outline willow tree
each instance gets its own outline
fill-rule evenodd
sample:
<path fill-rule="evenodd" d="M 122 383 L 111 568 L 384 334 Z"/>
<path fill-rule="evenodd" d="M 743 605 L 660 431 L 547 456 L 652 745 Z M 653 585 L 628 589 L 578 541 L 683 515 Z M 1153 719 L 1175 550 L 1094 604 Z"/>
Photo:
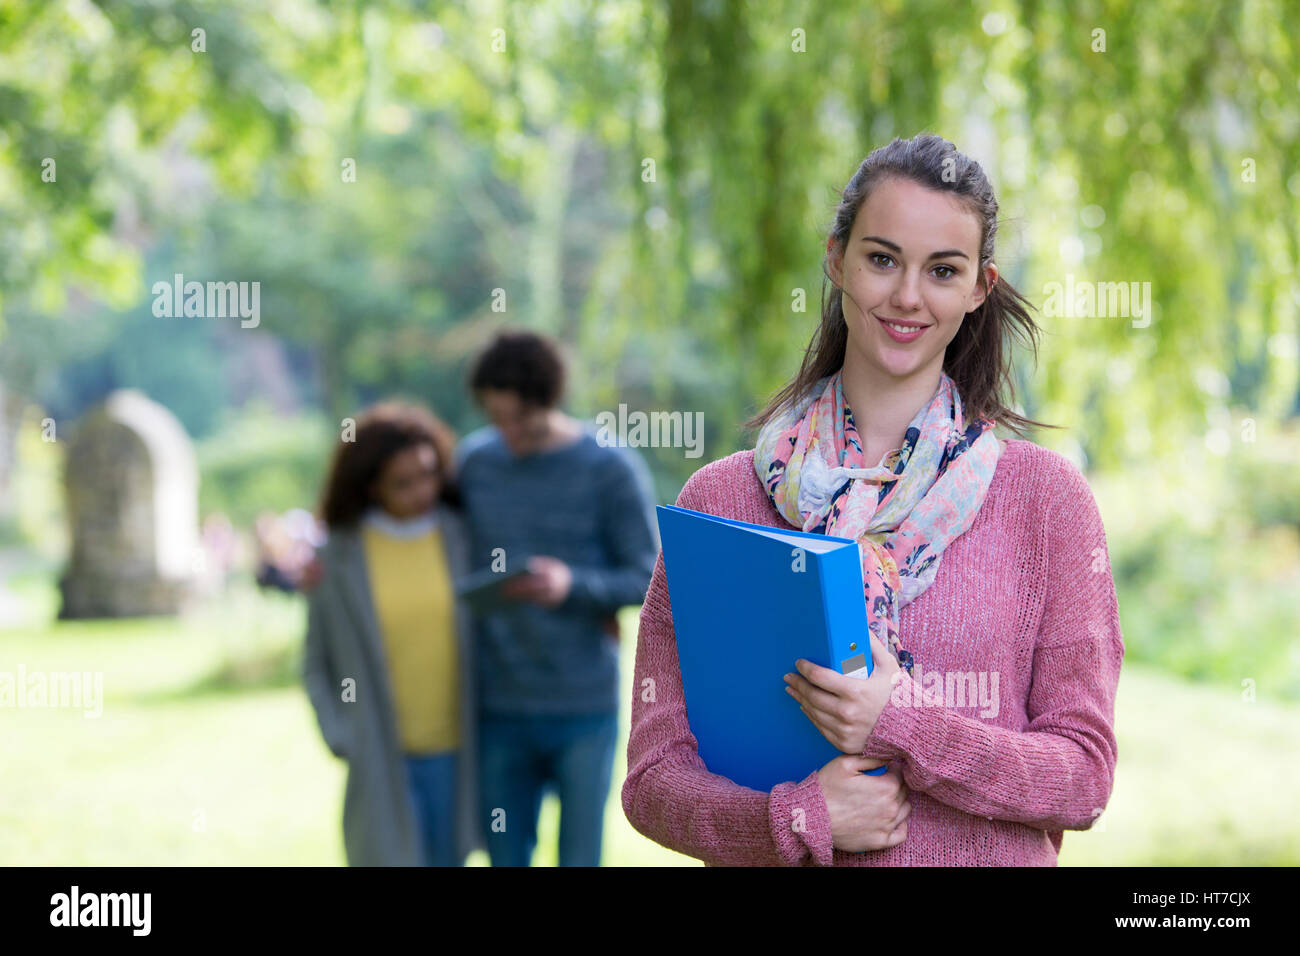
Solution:
<path fill-rule="evenodd" d="M 1294 2 L 1160 4 L 1025 2 L 967 6 L 933 2 L 886 2 L 865 6 L 685 1 L 646 5 L 664 64 L 662 147 L 666 153 L 677 248 L 671 269 L 652 255 L 641 264 L 662 280 L 667 301 L 647 295 L 641 317 L 664 325 L 693 324 L 719 354 L 740 359 L 731 386 L 744 399 L 766 394 L 789 375 L 819 316 L 791 311 L 794 289 L 819 290 L 825 231 L 837 193 L 867 152 L 893 138 L 927 130 L 943 134 L 990 168 L 1005 216 L 1002 270 L 1041 308 L 1053 283 L 1149 282 L 1155 307 L 1148 321 L 1130 316 L 1078 318 L 1043 313 L 1041 359 L 1022 383 L 1020 401 L 1031 416 L 1070 427 L 1093 462 L 1113 464 L 1132 454 L 1167 454 L 1224 422 L 1229 401 L 1271 421 L 1294 413 L 1296 397 L 1300 176 L 1300 43 Z"/>
<path fill-rule="evenodd" d="M 558 0 L 421 5 L 395 0 L 331 5 L 285 0 L 272 17 L 254 0 L 160 6 L 150 0 L 21 4 L 0 0 L 0 187 L 5 189 L 0 289 L 52 314 L 71 282 L 126 303 L 141 294 L 139 241 L 188 197 L 161 188 L 184 162 L 202 161 L 219 192 L 202 197 L 192 224 L 222 227 L 211 254 L 264 267 L 280 318 L 265 329 L 315 347 L 335 402 L 360 383 L 414 382 L 421 355 L 460 362 L 496 323 L 530 324 L 563 338 L 579 360 L 575 401 L 583 412 L 625 401 L 640 408 L 707 409 L 709 454 L 725 454 L 747 440 L 735 426 L 791 373 L 818 320 L 825 232 L 840 190 L 870 148 L 926 129 L 945 136 L 986 165 L 1002 200 L 1001 271 L 1042 308 L 1054 283 L 1150 282 L 1154 307 L 1148 320 L 1044 314 L 1038 365 L 1022 355 L 1018 396 L 1026 415 L 1067 426 L 1098 464 L 1170 451 L 1224 423 L 1230 403 L 1270 422 L 1295 410 L 1297 354 L 1298 61 L 1294 2 L 1140 4 L 1027 0 L 971 5 L 889 0 L 863 6 L 727 0 Z M 43 158 L 58 160 L 58 184 L 40 182 Z M 347 158 L 359 162 L 353 183 L 339 174 Z"/>

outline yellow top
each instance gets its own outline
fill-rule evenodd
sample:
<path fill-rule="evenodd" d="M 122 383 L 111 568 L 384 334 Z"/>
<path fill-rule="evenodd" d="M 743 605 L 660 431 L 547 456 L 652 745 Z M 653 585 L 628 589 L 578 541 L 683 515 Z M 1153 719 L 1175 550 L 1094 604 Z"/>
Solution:
<path fill-rule="evenodd" d="M 459 746 L 458 693 L 458 653 L 452 583 L 440 530 L 434 529 L 414 537 L 397 537 L 371 526 L 363 526 L 369 580 L 376 618 L 385 648 L 401 743 L 406 752 L 424 754 L 452 751 Z"/>

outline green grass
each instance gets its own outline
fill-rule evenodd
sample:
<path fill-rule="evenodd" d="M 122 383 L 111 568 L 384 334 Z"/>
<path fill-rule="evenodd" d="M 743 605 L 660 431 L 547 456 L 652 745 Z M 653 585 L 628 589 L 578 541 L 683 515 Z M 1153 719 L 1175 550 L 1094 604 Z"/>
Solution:
<path fill-rule="evenodd" d="M 181 618 L 49 623 L 56 600 L 48 576 L 28 575 L 12 580 L 8 597 L 20 599 L 24 617 L 0 633 L 0 670 L 103 672 L 102 714 L 96 719 L 77 709 L 0 709 L 0 737 L 4 742 L 5 787 L 0 788 L 0 865 L 343 865 L 341 822 L 345 765 L 327 753 L 297 676 L 305 610 L 299 601 L 238 588 L 226 599 Z M 618 795 L 625 772 L 627 717 L 624 713 L 606 817 L 605 864 L 700 865 L 641 836 L 625 821 Z M 559 801 L 548 794 L 541 811 L 535 865 L 556 865 Z M 631 701 L 631 658 L 624 669 L 625 699 Z M 487 865 L 486 853 L 476 853 L 469 865 Z M 636 616 L 631 611 L 629 640 L 634 640 Z"/>
<path fill-rule="evenodd" d="M 304 608 L 294 599 L 260 596 L 246 588 L 177 620 L 156 619 L 48 624 L 54 604 L 50 576 L 31 575 L 10 581 L 10 606 L 25 609 L 0 632 L 0 670 L 101 671 L 104 695 L 102 717 L 92 718 L 72 709 L 0 709 L 5 779 L 0 791 L 0 865 L 342 865 L 340 829 L 344 766 L 325 750 L 296 674 Z M 1145 666 L 1125 665 L 1116 706 L 1120 762 L 1111 803 L 1094 831 L 1066 833 L 1061 864 L 1287 864 L 1300 862 L 1300 827 L 1291 810 L 1300 779 L 1300 706 L 1265 702 L 1245 703 L 1236 687 L 1186 683 Z M 625 704 L 606 820 L 605 865 L 700 865 L 641 836 L 625 820 L 619 799 L 625 768 L 628 709 Z M 554 865 L 559 803 L 550 795 L 543 804 L 535 865 Z M 631 700 L 637 610 L 624 609 L 623 701 Z M 487 856 L 477 853 L 469 863 L 484 866 Z"/>

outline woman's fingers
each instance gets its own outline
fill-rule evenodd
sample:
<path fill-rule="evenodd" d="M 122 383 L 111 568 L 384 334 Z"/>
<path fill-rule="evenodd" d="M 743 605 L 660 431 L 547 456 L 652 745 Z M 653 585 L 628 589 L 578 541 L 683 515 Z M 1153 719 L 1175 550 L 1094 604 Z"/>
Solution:
<path fill-rule="evenodd" d="M 798 673 L 786 674 L 785 679 L 788 687 L 793 691 L 793 695 L 802 702 L 824 712 L 831 712 L 841 698 L 836 694 L 821 688 L 817 686 Z"/>
<path fill-rule="evenodd" d="M 870 639 L 875 665 L 871 677 L 877 677 L 877 670 L 884 674 L 889 675 L 892 681 L 893 672 L 901 669 L 898 660 L 889 649 L 879 638 L 872 634 Z"/>
<path fill-rule="evenodd" d="M 901 805 L 899 810 L 890 822 L 889 827 L 891 832 L 904 822 L 910 814 L 912 810 L 912 804 L 908 801 L 904 800 Z"/>
<path fill-rule="evenodd" d="M 787 692 L 804 706 L 810 709 L 829 716 L 833 715 L 835 707 L 839 699 L 833 695 L 815 688 L 810 685 L 799 686 L 791 682 L 787 686 Z"/>
<path fill-rule="evenodd" d="M 907 833 L 907 824 L 904 820 L 890 835 L 887 842 L 887 846 L 895 846 L 901 843 L 906 839 Z"/>

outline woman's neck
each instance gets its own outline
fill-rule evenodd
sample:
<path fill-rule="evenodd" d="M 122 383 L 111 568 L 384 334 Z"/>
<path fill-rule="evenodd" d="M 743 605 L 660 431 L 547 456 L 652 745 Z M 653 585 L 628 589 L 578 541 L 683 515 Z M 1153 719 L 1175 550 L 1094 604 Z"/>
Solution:
<path fill-rule="evenodd" d="M 842 387 L 861 441 L 865 460 L 873 467 L 888 453 L 901 447 L 909 424 L 918 412 L 933 396 L 939 385 L 942 367 L 922 371 L 902 379 L 882 374 L 854 361 L 851 352 L 845 359 L 842 377 Z"/>
<path fill-rule="evenodd" d="M 373 506 L 363 517 L 363 523 L 371 528 L 394 537 L 416 537 L 427 533 L 436 528 L 438 524 L 438 513 L 436 508 L 422 514 L 413 516 L 399 516 L 379 506 Z"/>

